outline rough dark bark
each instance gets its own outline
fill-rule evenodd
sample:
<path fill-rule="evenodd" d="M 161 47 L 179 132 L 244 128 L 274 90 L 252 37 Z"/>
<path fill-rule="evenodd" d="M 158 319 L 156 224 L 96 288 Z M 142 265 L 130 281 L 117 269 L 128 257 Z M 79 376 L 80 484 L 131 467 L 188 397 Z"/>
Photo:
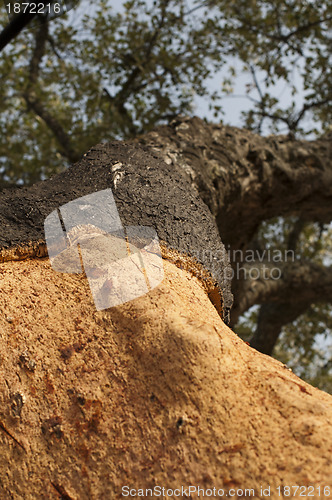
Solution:
<path fill-rule="evenodd" d="M 233 248 L 245 248 L 252 238 L 261 222 L 275 216 L 300 215 L 304 220 L 327 222 L 332 220 L 332 147 L 331 134 L 315 141 L 294 140 L 287 136 L 276 136 L 262 137 L 249 131 L 228 126 L 207 123 L 198 118 L 180 118 L 173 121 L 170 126 L 163 126 L 148 134 L 137 138 L 137 142 L 148 145 L 162 154 L 166 162 L 182 167 L 216 218 L 223 242 Z"/>

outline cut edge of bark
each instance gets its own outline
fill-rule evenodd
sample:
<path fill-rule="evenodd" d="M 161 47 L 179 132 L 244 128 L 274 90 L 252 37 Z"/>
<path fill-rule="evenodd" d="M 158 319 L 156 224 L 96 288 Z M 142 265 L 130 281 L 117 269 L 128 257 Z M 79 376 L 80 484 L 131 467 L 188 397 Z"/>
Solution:
<path fill-rule="evenodd" d="M 162 258 L 174 264 L 180 269 L 190 272 L 190 274 L 198 279 L 202 285 L 204 290 L 220 316 L 227 325 L 229 321 L 229 311 L 227 307 L 224 307 L 223 293 L 220 287 L 209 271 L 205 269 L 203 265 L 195 259 L 188 255 L 170 247 L 164 240 L 160 245 Z M 0 249 L 0 263 L 15 261 L 21 261 L 29 259 L 48 258 L 47 244 L 42 240 L 28 242 L 24 245 Z"/>

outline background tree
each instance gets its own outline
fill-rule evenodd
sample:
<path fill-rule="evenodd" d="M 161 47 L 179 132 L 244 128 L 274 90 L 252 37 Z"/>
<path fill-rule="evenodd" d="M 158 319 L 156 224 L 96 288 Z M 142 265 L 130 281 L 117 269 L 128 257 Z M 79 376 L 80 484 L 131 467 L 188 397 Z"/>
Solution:
<path fill-rule="evenodd" d="M 103 140 L 139 137 L 180 114 L 194 114 L 194 96 L 205 96 L 218 121 L 222 116 L 222 99 L 231 95 L 237 73 L 232 62 L 236 58 L 240 71 L 248 74 L 247 97 L 253 105 L 243 116 L 245 128 L 261 134 L 282 132 L 287 135 L 266 141 L 251 134 L 238 137 L 249 144 L 249 148 L 235 148 L 231 139 L 227 144 L 226 159 L 208 152 L 205 156 L 206 173 L 194 184 L 216 217 L 224 243 L 229 247 L 231 257 L 241 249 L 242 259 L 233 258 L 234 273 L 243 263 L 248 273 L 234 280 L 233 324 L 257 349 L 284 359 L 302 375 L 329 391 L 331 387 L 331 367 L 325 353 L 320 353 L 316 335 L 330 334 L 332 282 L 330 263 L 331 231 L 327 224 L 331 219 L 330 163 L 327 158 L 332 105 L 331 68 L 331 31 L 332 9 L 328 1 L 241 1 L 234 3 L 221 0 L 186 2 L 182 0 L 127 1 L 120 12 L 114 12 L 107 1 L 100 0 L 93 5 L 82 2 L 81 8 L 51 22 L 23 31 L 4 49 L 0 63 L 1 94 L 0 103 L 0 186 L 31 184 L 66 168 L 94 144 Z M 264 265 L 272 267 L 263 255 L 264 250 L 294 251 L 295 261 L 273 263 L 281 272 L 282 279 L 250 279 L 249 270 Z M 287 187 L 279 192 L 279 203 L 271 201 L 276 171 L 282 182 L 293 182 L 292 189 L 303 194 L 290 203 Z M 188 146 L 177 153 L 191 165 L 200 145 L 190 151 L 190 139 L 181 137 Z M 220 90 L 212 90 L 208 79 L 221 69 Z M 281 84 L 290 92 L 285 106 L 277 97 Z M 310 143 L 302 140 L 307 134 L 326 137 Z M 9 21 L 3 9 L 0 24 L 5 26 Z M 250 262 L 243 260 L 250 250 L 256 258 Z M 242 154 L 253 170 L 243 171 L 248 166 L 240 160 Z M 204 138 L 204 127 L 192 129 Z M 227 191 L 231 197 L 238 196 L 243 205 L 226 196 Z M 222 219 L 221 213 L 228 213 L 228 226 Z M 141 140 L 153 143 L 153 134 Z M 167 138 L 176 150 L 169 130 Z M 221 174 L 223 163 L 228 172 Z M 317 194 L 313 196 L 314 178 Z M 321 207 L 321 195 L 326 197 Z M 232 168 L 234 181 L 229 177 Z"/>

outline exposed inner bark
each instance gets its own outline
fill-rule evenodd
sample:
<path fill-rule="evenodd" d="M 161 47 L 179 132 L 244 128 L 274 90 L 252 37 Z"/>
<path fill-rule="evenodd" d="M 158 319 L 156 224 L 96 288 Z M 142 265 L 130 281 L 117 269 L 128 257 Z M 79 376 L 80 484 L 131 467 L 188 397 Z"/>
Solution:
<path fill-rule="evenodd" d="M 303 382 L 279 362 L 259 353 L 242 342 L 223 322 L 211 302 L 216 303 L 214 293 L 221 292 L 224 320 L 231 303 L 229 263 L 213 216 L 198 194 L 191 167 L 183 163 L 164 163 L 153 149 L 132 143 L 115 143 L 94 148 L 77 164 L 64 173 L 30 188 L 7 190 L 0 195 L 0 276 L 0 498 L 50 499 L 55 495 L 71 500 L 98 500 L 102 498 L 121 498 L 122 487 L 151 488 L 159 484 L 173 489 L 192 484 L 225 490 L 251 488 L 259 498 L 261 487 L 270 488 L 269 498 L 280 498 L 278 486 L 299 484 L 318 488 L 331 487 L 332 397 Z M 123 225 L 147 225 L 155 228 L 164 247 L 165 280 L 145 295 L 117 307 L 96 311 L 85 275 L 55 272 L 45 257 L 46 249 L 43 232 L 44 219 L 51 212 L 69 201 L 107 188 L 112 189 Z M 317 292 L 316 279 L 323 280 L 321 268 L 309 267 L 303 276 L 299 269 L 284 269 L 283 283 L 260 282 L 245 291 L 249 301 L 280 294 L 279 286 L 289 287 L 290 297 L 298 292 L 298 275 L 307 280 L 307 299 Z M 275 312 L 267 304 L 257 339 L 264 337 L 263 322 L 274 318 Z M 194 273 L 191 266 L 205 270 L 213 288 L 207 290 L 203 275 Z M 330 278 L 326 275 L 325 294 L 330 291 Z M 266 328 L 267 339 L 273 338 L 273 331 Z"/>
<path fill-rule="evenodd" d="M 261 498 L 260 487 L 271 487 L 269 498 L 280 499 L 277 486 L 300 485 L 314 488 L 332 486 L 331 448 L 332 444 L 332 397 L 303 382 L 279 362 L 250 348 L 224 325 L 197 278 L 165 260 L 165 280 L 148 294 L 120 306 L 96 312 L 85 275 L 53 272 L 48 259 L 1 263 L 0 341 L 0 498 L 34 500 L 60 497 L 75 500 L 121 499 L 122 486 L 128 485 L 132 488 L 152 488 L 156 485 L 174 489 L 189 485 L 226 490 L 252 488 L 256 492 L 250 498 Z"/>

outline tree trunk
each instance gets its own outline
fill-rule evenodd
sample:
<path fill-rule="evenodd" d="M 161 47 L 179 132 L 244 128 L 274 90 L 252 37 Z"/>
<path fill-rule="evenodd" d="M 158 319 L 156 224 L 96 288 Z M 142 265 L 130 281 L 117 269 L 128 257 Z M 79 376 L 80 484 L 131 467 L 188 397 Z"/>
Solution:
<path fill-rule="evenodd" d="M 158 487 L 176 490 L 183 486 L 187 495 L 197 499 L 198 493 L 188 486 L 216 490 L 215 496 L 250 488 L 256 498 L 264 498 L 261 488 L 271 488 L 269 497 L 277 499 L 284 493 L 283 486 L 301 485 L 306 496 L 327 496 L 331 487 L 332 397 L 303 382 L 280 363 L 252 349 L 225 325 L 231 303 L 229 265 L 213 216 L 199 196 L 209 184 L 209 174 L 201 183 L 193 165 L 209 153 L 192 137 L 193 148 L 188 153 L 184 139 L 177 144 L 193 163 L 186 162 L 164 143 L 165 164 L 160 159 L 160 130 L 155 137 L 155 152 L 151 144 L 143 148 L 137 142 L 104 144 L 90 150 L 81 161 L 62 174 L 32 187 L 6 191 L 0 195 L 1 261 L 0 336 L 0 497 L 17 499 L 54 498 L 78 499 L 122 498 L 129 487 L 135 490 Z M 123 226 L 152 226 L 157 230 L 163 253 L 164 281 L 146 294 L 131 301 L 105 310 L 96 311 L 85 274 L 70 274 L 53 270 L 47 257 L 43 225 L 45 217 L 62 205 L 84 196 L 111 188 Z M 232 243 L 242 239 L 238 236 L 231 237 L 230 220 L 221 221 L 222 205 L 228 218 L 237 201 L 223 197 L 219 179 L 212 191 L 211 207 Z M 214 131 L 202 122 L 181 120 L 164 131 L 178 130 L 188 135 L 192 126 Z M 261 193 L 257 194 L 247 211 L 263 213 Z M 319 188 L 317 183 L 315 189 L 303 199 L 304 210 L 313 204 Z M 327 221 L 329 208 L 322 201 L 314 216 Z M 241 181 L 228 173 L 224 184 L 229 187 Z M 218 163 L 211 162 L 206 170 L 211 173 Z M 290 176 L 284 175 L 286 193 Z M 136 491 L 135 496 L 152 494 Z M 331 188 L 326 184 L 326 200 Z M 242 235 L 243 245 L 250 236 Z M 251 180 L 247 187 L 256 190 Z M 273 285 L 269 293 L 277 293 Z M 233 220 L 234 232 L 239 232 Z"/>

